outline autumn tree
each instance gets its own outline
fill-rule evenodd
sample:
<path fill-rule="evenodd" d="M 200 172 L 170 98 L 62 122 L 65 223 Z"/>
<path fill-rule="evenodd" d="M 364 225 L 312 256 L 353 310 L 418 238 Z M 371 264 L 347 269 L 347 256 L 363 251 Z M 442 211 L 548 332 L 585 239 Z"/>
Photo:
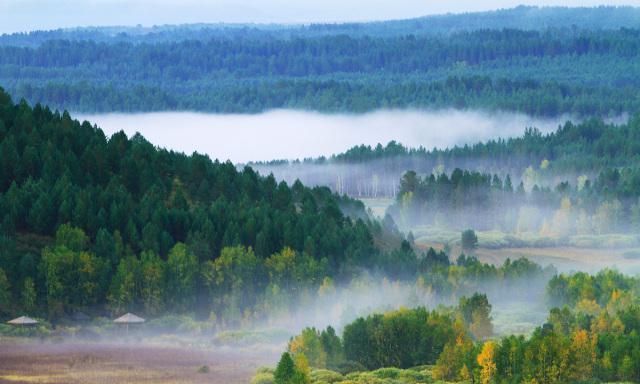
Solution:
<path fill-rule="evenodd" d="M 477 362 L 480 367 L 480 378 L 482 384 L 489 384 L 493 382 L 496 374 L 496 367 L 495 356 L 497 347 L 494 341 L 489 341 L 483 344 L 482 349 L 480 353 L 477 357 Z"/>
<path fill-rule="evenodd" d="M 305 328 L 300 335 L 296 336 L 289 341 L 288 350 L 293 356 L 304 355 L 308 359 L 308 363 L 315 368 L 326 368 L 327 364 L 327 354 L 323 346 L 320 333 L 314 328 Z"/>
<path fill-rule="evenodd" d="M 586 330 L 577 330 L 572 336 L 571 346 L 570 347 L 572 363 L 571 370 L 571 378 L 578 381 L 583 381 L 592 378 L 593 369 L 596 364 L 596 358 L 597 336 L 590 336 Z"/>

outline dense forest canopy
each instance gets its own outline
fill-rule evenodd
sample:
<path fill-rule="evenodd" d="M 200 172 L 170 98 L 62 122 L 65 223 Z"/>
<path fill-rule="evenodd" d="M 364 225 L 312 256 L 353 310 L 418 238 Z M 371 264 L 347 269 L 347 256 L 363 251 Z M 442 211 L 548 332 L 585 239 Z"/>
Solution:
<path fill-rule="evenodd" d="M 24 102 L 15 105 L 7 93 L 0 91 L 0 276 L 0 315 L 5 316 L 25 307 L 54 319 L 67 316 L 80 308 L 98 315 L 106 309 L 116 312 L 136 309 L 151 314 L 161 314 L 168 310 L 175 312 L 196 312 L 205 317 L 223 307 L 225 315 L 234 320 L 257 318 L 278 304 L 267 301 L 294 297 L 305 289 L 348 281 L 358 270 L 375 269 L 379 261 L 402 257 L 408 248 L 399 246 L 402 239 L 392 222 L 381 223 L 369 220 L 361 202 L 332 194 L 328 188 L 308 188 L 299 183 L 277 183 L 272 176 L 262 177 L 248 167 L 238 171 L 232 163 L 220 163 L 200 154 L 187 155 L 156 148 L 139 135 L 129 138 L 121 132 L 107 138 L 101 130 L 87 122 L 74 121 L 67 112 L 59 113 L 38 105 L 31 107 Z"/>
<path fill-rule="evenodd" d="M 640 35 L 633 20 L 639 18 L 637 8 L 520 8 L 477 15 L 451 15 L 406 21 L 349 25 L 315 25 L 280 29 L 276 26 L 249 28 L 245 26 L 210 28 L 203 26 L 159 27 L 148 32 L 116 28 L 67 30 L 3 36 L 0 40 L 0 83 L 15 97 L 82 112 L 187 110 L 218 112 L 257 112 L 277 108 L 295 108 L 325 111 L 363 112 L 383 108 L 452 108 L 518 111 L 540 116 L 576 115 L 581 116 L 615 116 L 640 110 L 638 92 Z M 502 14 L 512 15 L 513 21 L 498 22 Z M 442 33 L 419 33 L 425 28 Z M 568 25 L 567 20 L 574 20 L 577 26 Z"/>

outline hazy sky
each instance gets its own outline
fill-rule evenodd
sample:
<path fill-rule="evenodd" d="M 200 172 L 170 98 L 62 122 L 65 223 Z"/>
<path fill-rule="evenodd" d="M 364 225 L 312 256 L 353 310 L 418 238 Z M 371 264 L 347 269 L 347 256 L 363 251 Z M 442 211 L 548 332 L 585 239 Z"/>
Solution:
<path fill-rule="evenodd" d="M 415 17 L 430 14 L 486 10 L 512 7 L 520 4 L 545 6 L 552 5 L 577 6 L 614 5 L 640 5 L 640 0 L 455 0 L 316 0 L 174 0 L 0 0 L 0 33 L 48 29 L 63 27 L 109 25 L 132 25 L 141 24 L 147 26 L 165 24 L 204 22 L 232 22 L 279 23 L 382 20 Z"/>

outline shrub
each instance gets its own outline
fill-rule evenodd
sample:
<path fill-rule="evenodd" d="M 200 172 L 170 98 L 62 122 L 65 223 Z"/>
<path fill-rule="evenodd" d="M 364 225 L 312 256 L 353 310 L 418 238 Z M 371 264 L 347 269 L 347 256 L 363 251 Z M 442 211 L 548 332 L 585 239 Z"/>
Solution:
<path fill-rule="evenodd" d="M 355 372 L 358 372 L 367 371 L 366 367 L 360 363 L 352 361 L 348 361 L 338 364 L 336 371 L 344 375 Z"/>
<path fill-rule="evenodd" d="M 330 384 L 342 381 L 344 379 L 343 375 L 337 372 L 326 370 L 320 369 L 322 370 L 316 370 L 312 371 L 311 376 L 312 382 L 317 384 L 322 383 L 320 382 Z"/>
<path fill-rule="evenodd" d="M 254 376 L 251 381 L 251 384 L 273 384 L 274 382 L 274 377 L 273 373 L 265 372 L 261 372 L 254 375 Z"/>
<path fill-rule="evenodd" d="M 396 379 L 400 376 L 401 370 L 397 368 L 382 368 L 371 372 L 375 377 L 382 378 Z"/>

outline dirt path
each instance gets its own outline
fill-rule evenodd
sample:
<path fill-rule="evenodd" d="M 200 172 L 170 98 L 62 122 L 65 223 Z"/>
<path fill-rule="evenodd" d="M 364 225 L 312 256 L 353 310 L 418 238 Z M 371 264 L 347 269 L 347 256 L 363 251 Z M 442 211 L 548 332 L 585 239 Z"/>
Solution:
<path fill-rule="evenodd" d="M 202 350 L 171 346 L 163 346 L 132 344 L 65 343 L 61 344 L 45 344 L 33 342 L 21 343 L 0 341 L 0 383 L 42 383 L 51 384 L 94 383 L 151 383 L 158 384 L 181 383 L 206 383 L 223 384 L 248 383 L 258 367 L 265 365 L 274 365 L 277 360 L 275 351 L 264 348 L 239 349 L 223 348 L 212 350 Z M 198 372 L 199 367 L 208 366 L 209 372 Z"/>

